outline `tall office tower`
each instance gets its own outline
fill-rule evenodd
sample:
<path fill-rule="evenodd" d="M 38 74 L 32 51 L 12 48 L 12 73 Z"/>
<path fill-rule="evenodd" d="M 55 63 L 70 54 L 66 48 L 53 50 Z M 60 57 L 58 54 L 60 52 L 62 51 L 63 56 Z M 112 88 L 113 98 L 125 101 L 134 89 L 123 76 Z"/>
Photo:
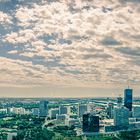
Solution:
<path fill-rule="evenodd" d="M 107 108 L 107 114 L 109 118 L 109 119 L 113 119 L 114 104 L 110 102 L 109 102 Z"/>
<path fill-rule="evenodd" d="M 128 88 L 124 90 L 124 106 L 130 110 L 128 111 L 132 111 L 132 98 L 133 90 Z"/>
<path fill-rule="evenodd" d="M 94 115 L 89 113 L 85 114 L 83 114 L 83 132 L 99 132 L 99 116 Z"/>
<path fill-rule="evenodd" d="M 78 107 L 78 116 L 80 117 L 84 116 L 82 115 L 87 112 L 87 105 L 83 104 L 79 104 Z"/>
<path fill-rule="evenodd" d="M 69 113 L 68 112 L 67 106 L 65 106 L 61 105 L 60 107 L 59 105 L 59 115 L 65 114 Z"/>
<path fill-rule="evenodd" d="M 40 101 L 39 110 L 39 116 L 42 117 L 46 117 L 48 114 L 48 103 L 50 102 L 46 101 Z"/>
<path fill-rule="evenodd" d="M 88 132 L 89 130 L 89 116 L 90 114 L 88 112 L 87 114 L 83 114 L 83 132 Z"/>
<path fill-rule="evenodd" d="M 99 116 L 90 115 L 90 119 L 89 128 L 90 132 L 99 132 Z"/>
<path fill-rule="evenodd" d="M 117 106 L 114 110 L 114 125 L 117 126 L 125 126 L 129 125 L 129 109 L 123 106 L 122 105 L 122 99 L 123 98 L 119 97 L 117 102 Z"/>
<path fill-rule="evenodd" d="M 117 126 L 125 126 L 129 125 L 129 110 L 125 107 L 121 106 L 123 107 L 117 108 L 115 108 L 114 113 L 114 125 Z"/>

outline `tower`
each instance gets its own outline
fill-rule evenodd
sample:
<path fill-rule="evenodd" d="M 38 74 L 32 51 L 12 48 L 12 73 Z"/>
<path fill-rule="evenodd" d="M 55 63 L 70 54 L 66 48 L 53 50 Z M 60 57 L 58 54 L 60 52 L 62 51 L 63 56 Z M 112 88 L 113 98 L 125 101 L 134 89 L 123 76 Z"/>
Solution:
<path fill-rule="evenodd" d="M 87 114 L 83 114 L 83 132 L 88 132 L 89 130 L 89 116 L 90 114 L 88 112 Z"/>
<path fill-rule="evenodd" d="M 114 110 L 114 125 L 120 127 L 124 127 L 129 125 L 129 109 L 124 106 L 122 106 L 122 99 L 123 98 L 119 97 L 117 99 L 117 106 Z"/>
<path fill-rule="evenodd" d="M 87 114 L 83 114 L 83 132 L 99 132 L 99 116 L 94 115 L 90 113 L 85 113 Z"/>
<path fill-rule="evenodd" d="M 125 126 L 129 125 L 129 111 L 126 107 L 122 106 L 123 107 L 116 107 L 114 110 L 114 125 L 117 126 Z"/>
<path fill-rule="evenodd" d="M 130 89 L 128 86 L 128 88 L 124 90 L 124 106 L 130 110 L 128 111 L 132 111 L 132 104 L 133 100 L 132 102 L 133 99 L 132 98 L 133 94 L 132 96 L 133 92 L 133 89 Z"/>
<path fill-rule="evenodd" d="M 39 110 L 39 116 L 42 117 L 46 117 L 48 114 L 48 103 L 50 102 L 46 101 L 40 101 Z"/>
<path fill-rule="evenodd" d="M 109 102 L 107 108 L 107 114 L 110 119 L 113 119 L 113 115 L 114 105 L 113 103 Z"/>

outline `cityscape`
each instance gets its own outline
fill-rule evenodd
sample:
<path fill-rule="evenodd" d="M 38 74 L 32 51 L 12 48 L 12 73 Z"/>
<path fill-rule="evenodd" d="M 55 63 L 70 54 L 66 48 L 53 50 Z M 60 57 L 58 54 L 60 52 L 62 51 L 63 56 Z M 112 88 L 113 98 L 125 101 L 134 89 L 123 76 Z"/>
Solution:
<path fill-rule="evenodd" d="M 0 0 L 0 140 L 140 140 L 140 0 Z"/>
<path fill-rule="evenodd" d="M 92 139 L 99 140 L 120 140 L 120 139 L 124 140 L 127 134 L 127 139 L 133 140 L 134 139 L 139 139 L 140 135 L 140 103 L 138 97 L 133 97 L 133 89 L 129 88 L 124 89 L 124 93 L 117 97 L 111 98 L 102 97 L 98 98 L 50 98 L 46 99 L 40 98 L 0 98 L 0 119 L 1 133 L 0 138 L 3 140 L 9 139 L 7 140 L 33 140 L 59 140 L 63 139 L 70 140 L 88 140 Z"/>

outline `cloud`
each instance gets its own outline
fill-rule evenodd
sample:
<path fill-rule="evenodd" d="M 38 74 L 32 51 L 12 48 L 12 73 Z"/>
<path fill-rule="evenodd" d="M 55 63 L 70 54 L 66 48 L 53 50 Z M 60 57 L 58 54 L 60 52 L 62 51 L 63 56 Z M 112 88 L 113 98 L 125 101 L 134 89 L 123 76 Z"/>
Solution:
<path fill-rule="evenodd" d="M 135 48 L 127 47 L 123 47 L 121 48 L 117 48 L 116 50 L 122 53 L 127 55 L 140 57 L 140 47 L 133 47 Z"/>
<path fill-rule="evenodd" d="M 0 23 L 5 27 L 12 23 L 12 20 L 11 22 L 12 18 L 12 16 L 11 18 L 8 14 L 1 11 L 0 12 Z"/>
<path fill-rule="evenodd" d="M 111 37 L 105 37 L 101 42 L 102 44 L 106 46 L 111 45 L 112 46 L 117 45 L 121 45 L 121 43 L 113 38 Z"/>
<path fill-rule="evenodd" d="M 24 85 L 30 86 L 45 85 L 76 86 L 91 87 L 102 86 L 107 83 L 112 86 L 115 86 L 118 82 L 125 83 L 129 78 L 134 84 L 139 84 L 139 80 L 140 72 L 137 70 L 140 68 L 139 59 L 139 32 L 140 28 L 139 23 L 140 19 L 139 12 L 140 5 L 136 2 L 127 1 L 122 4 L 122 1 L 118 0 L 103 0 L 102 2 L 90 0 L 69 0 L 65 1 L 61 0 L 39 1 L 26 1 L 24 0 L 15 2 L 15 7 L 10 9 L 10 2 L 8 10 L 0 10 L 0 21 L 5 29 L 5 33 L 0 35 L 1 40 L 0 51 L 0 59 L 6 65 L 0 67 L 1 75 L 1 83 Z"/>

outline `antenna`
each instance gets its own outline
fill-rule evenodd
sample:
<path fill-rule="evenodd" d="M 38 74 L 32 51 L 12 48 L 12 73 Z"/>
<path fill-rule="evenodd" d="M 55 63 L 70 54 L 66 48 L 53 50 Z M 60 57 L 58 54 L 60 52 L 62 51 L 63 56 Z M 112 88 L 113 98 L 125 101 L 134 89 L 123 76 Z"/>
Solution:
<path fill-rule="evenodd" d="M 130 87 L 130 80 L 127 81 L 128 86 L 128 90 Z"/>

